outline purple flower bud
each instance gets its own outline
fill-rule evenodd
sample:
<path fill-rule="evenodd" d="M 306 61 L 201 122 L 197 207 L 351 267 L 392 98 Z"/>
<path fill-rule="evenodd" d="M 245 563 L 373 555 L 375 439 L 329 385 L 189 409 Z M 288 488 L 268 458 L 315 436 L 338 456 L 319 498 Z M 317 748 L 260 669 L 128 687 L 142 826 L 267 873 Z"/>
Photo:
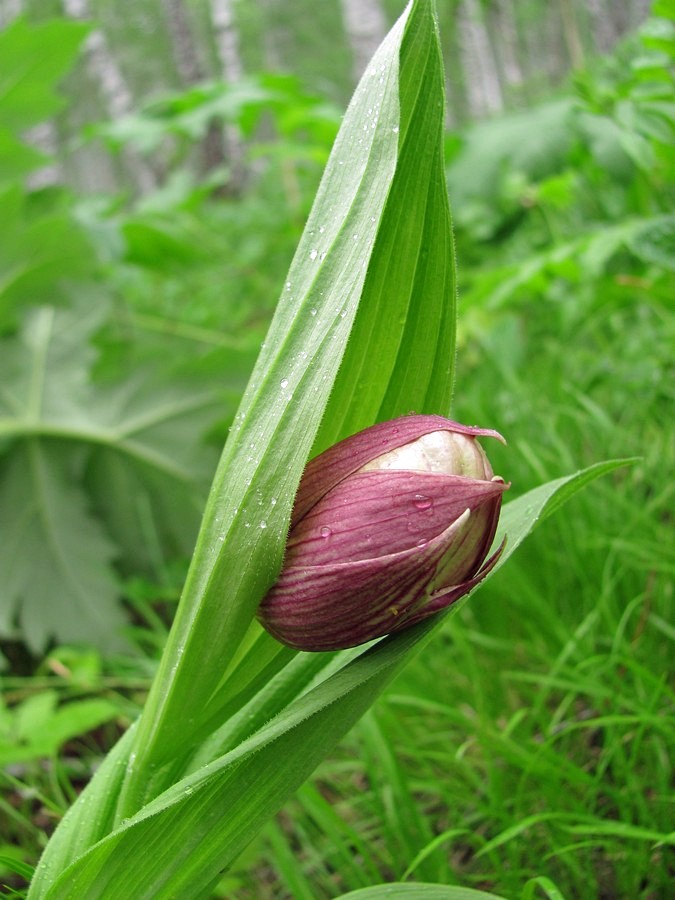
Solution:
<path fill-rule="evenodd" d="M 495 431 L 465 426 L 438 416 L 415 415 L 377 424 L 333 446 L 308 464 L 298 488 L 283 571 L 262 602 L 257 615 L 265 628 L 281 642 L 298 649 L 314 651 L 344 649 L 405 628 L 450 605 L 478 584 L 496 563 L 502 548 L 485 561 L 495 535 L 503 493 L 508 487 L 494 472 L 476 437 L 503 438 Z"/>

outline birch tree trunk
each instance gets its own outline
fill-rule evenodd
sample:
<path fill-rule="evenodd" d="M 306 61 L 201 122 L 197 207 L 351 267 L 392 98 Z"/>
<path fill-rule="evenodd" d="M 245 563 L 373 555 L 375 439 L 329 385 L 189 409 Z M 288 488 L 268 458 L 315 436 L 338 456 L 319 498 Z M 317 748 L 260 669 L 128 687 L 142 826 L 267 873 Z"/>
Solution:
<path fill-rule="evenodd" d="M 353 75 L 355 84 L 360 79 L 374 53 L 384 38 L 387 32 L 387 22 L 379 0 L 341 0 L 342 14 L 346 33 L 352 49 L 353 57 Z"/>
<path fill-rule="evenodd" d="M 483 8 L 478 0 L 464 0 L 458 8 L 460 49 L 466 80 L 466 88 L 470 113 L 474 119 L 502 111 L 504 103 L 499 76 L 495 60 L 491 50 L 490 40 L 483 16 Z"/>
<path fill-rule="evenodd" d="M 87 67 L 93 81 L 97 84 L 105 104 L 107 114 L 112 120 L 117 119 L 131 112 L 134 106 L 134 99 L 122 72 L 110 48 L 103 32 L 98 28 L 94 28 L 85 39 L 84 50 Z M 144 158 L 130 146 L 122 149 L 122 159 L 138 190 L 142 193 L 148 193 L 157 186 L 157 179 L 154 172 Z M 63 8 L 67 17 L 78 20 L 91 20 L 93 17 L 87 0 L 63 0 Z"/>
<path fill-rule="evenodd" d="M 0 6 L 0 27 L 5 27 L 10 24 L 13 20 L 21 14 L 23 5 L 22 0 L 4 0 Z"/>
<path fill-rule="evenodd" d="M 239 37 L 234 14 L 233 0 L 211 0 L 211 18 L 214 29 L 214 36 L 223 77 L 230 84 L 235 84 L 243 78 L 243 67 L 240 54 Z M 230 185 L 230 192 L 237 193 L 243 188 L 245 179 L 244 158 L 244 148 L 239 129 L 235 124 L 226 124 L 222 133 L 225 154 L 231 170 Z"/>
<path fill-rule="evenodd" d="M 593 38 L 596 49 L 603 54 L 609 53 L 624 34 L 634 29 L 648 17 L 651 5 L 650 0 L 626 0 L 622 3 L 617 3 L 613 0 L 587 0 Z"/>
<path fill-rule="evenodd" d="M 164 15 L 171 41 L 173 59 L 181 81 L 182 85 L 191 85 L 203 80 L 205 76 L 201 60 L 195 44 L 183 0 L 162 0 Z"/>
<path fill-rule="evenodd" d="M 523 75 L 517 55 L 517 40 L 511 6 L 506 0 L 492 0 L 484 15 L 484 22 L 494 60 L 495 68 L 500 85 L 502 107 L 508 106 L 508 101 L 514 89 L 519 89 L 523 83 Z"/>
<path fill-rule="evenodd" d="M 164 12 L 172 48 L 172 54 L 182 85 L 187 86 L 197 83 L 205 79 L 205 69 L 193 36 L 184 2 L 184 0 L 163 0 Z M 201 143 L 200 152 L 200 169 L 203 175 L 224 164 L 225 160 L 225 151 L 222 131 L 214 122 L 209 128 Z"/>

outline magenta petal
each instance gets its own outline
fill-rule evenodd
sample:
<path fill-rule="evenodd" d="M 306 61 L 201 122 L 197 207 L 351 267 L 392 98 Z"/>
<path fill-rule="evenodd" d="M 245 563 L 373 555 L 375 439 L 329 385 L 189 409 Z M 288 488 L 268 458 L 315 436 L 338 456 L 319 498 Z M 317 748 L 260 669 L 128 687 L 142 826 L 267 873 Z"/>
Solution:
<path fill-rule="evenodd" d="M 321 650 L 338 649 L 356 645 L 386 634 L 411 615 L 425 599 L 428 582 L 447 547 L 447 534 L 419 547 L 415 547 L 403 552 L 357 562 L 301 567 L 286 566 L 279 579 L 264 598 L 258 610 L 258 616 L 265 628 L 280 641 L 303 650 Z"/>
<path fill-rule="evenodd" d="M 463 425 L 438 416 L 410 416 L 376 425 L 339 443 L 309 463 L 302 478 L 295 503 L 284 568 L 260 605 L 258 616 L 264 627 L 282 642 L 302 650 L 331 650 L 355 646 L 409 626 L 450 605 L 476 585 L 495 564 L 500 551 L 484 563 L 496 530 L 505 483 L 494 476 L 485 452 L 472 438 L 486 436 L 503 440 L 497 432 Z"/>
<path fill-rule="evenodd" d="M 481 582 L 494 567 L 501 556 L 506 544 L 505 537 L 499 547 L 474 576 L 460 584 L 440 590 L 431 596 L 428 603 L 424 604 L 401 625 L 397 625 L 392 631 L 396 631 L 403 627 L 408 627 L 427 618 L 432 615 L 447 608 L 469 592 Z"/>
<path fill-rule="evenodd" d="M 444 430 L 475 437 L 492 437 L 504 443 L 504 439 L 499 433 L 493 430 L 463 425 L 440 416 L 430 415 L 411 415 L 380 423 L 349 437 L 328 449 L 310 461 L 304 472 L 293 512 L 292 526 L 331 489 L 349 475 L 353 473 L 375 457 L 432 432 Z"/>
<path fill-rule="evenodd" d="M 391 470 L 358 472 L 339 484 L 316 504 L 293 529 L 288 542 L 287 565 L 293 565 L 301 559 L 305 565 L 319 565 L 334 562 L 348 562 L 396 553 L 432 539 L 444 531 L 468 509 L 476 512 L 479 508 L 497 505 L 506 487 L 502 481 L 480 481 L 459 476 Z"/>

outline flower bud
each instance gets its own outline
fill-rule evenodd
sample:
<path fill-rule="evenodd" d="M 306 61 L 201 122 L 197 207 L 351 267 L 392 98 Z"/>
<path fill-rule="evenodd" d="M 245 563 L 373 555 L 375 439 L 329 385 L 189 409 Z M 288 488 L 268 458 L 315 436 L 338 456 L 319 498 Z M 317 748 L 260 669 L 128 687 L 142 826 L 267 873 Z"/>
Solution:
<path fill-rule="evenodd" d="M 450 605 L 477 585 L 496 563 L 502 548 L 485 561 L 495 535 L 503 493 L 509 485 L 495 475 L 477 437 L 503 438 L 495 431 L 465 426 L 438 416 L 409 416 L 373 426 L 340 442 L 311 461 L 304 472 L 295 501 L 284 566 L 278 580 L 264 598 L 257 613 L 262 624 L 278 641 L 298 649 L 311 651 L 344 649 L 405 628 Z"/>

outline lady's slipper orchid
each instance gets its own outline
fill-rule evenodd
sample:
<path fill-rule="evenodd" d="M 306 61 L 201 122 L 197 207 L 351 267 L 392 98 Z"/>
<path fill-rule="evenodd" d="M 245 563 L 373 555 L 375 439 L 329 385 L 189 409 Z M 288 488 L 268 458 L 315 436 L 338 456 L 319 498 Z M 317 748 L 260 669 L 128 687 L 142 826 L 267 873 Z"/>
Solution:
<path fill-rule="evenodd" d="M 298 649 L 316 651 L 348 648 L 405 628 L 452 604 L 478 584 L 496 563 L 501 547 L 485 562 L 495 535 L 503 493 L 508 487 L 493 471 L 476 437 L 503 438 L 495 431 L 466 426 L 438 416 L 413 415 L 377 424 L 333 446 L 308 463 L 297 492 L 283 571 L 259 607 L 258 617 L 265 628 L 280 641 Z"/>

